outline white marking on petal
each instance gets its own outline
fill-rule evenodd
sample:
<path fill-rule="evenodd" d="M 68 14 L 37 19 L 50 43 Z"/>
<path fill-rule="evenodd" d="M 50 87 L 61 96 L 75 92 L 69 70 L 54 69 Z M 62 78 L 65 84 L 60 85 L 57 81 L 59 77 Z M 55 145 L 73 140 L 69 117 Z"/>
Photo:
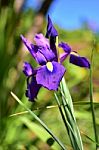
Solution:
<path fill-rule="evenodd" d="M 53 70 L 53 64 L 51 62 L 47 62 L 47 64 L 46 65 L 48 70 L 52 72 Z"/>

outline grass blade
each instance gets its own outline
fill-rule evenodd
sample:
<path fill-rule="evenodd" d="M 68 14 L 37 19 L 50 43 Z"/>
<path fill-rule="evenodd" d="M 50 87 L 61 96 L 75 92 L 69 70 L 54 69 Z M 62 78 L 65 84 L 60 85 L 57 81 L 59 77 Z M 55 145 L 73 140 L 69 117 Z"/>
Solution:
<path fill-rule="evenodd" d="M 90 87 L 89 85 L 90 89 L 90 105 L 92 114 L 93 126 L 95 137 L 95 142 L 98 143 L 98 137 L 97 133 L 96 124 L 95 113 L 93 101 L 93 82 L 92 78 L 93 70 L 93 56 L 94 50 L 96 46 L 95 41 L 94 41 L 91 55 L 91 61 L 90 74 Z M 96 150 L 98 149 L 98 145 L 96 143 Z"/>
<path fill-rule="evenodd" d="M 18 103 L 23 107 L 36 119 L 43 127 L 52 137 L 61 147 L 63 150 L 67 150 L 66 149 L 59 139 L 53 134 L 49 128 L 45 125 L 43 121 L 32 112 L 24 103 L 23 104 L 21 100 L 20 102 L 20 100 L 12 91 L 11 94 Z"/>

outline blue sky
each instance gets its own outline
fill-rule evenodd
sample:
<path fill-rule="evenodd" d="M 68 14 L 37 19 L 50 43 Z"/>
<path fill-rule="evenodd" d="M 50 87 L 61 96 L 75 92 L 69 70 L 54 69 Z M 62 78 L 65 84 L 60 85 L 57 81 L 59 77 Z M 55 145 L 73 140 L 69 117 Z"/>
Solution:
<path fill-rule="evenodd" d="M 99 24 L 99 0 L 54 0 L 54 1 L 51 6 L 48 12 L 48 13 L 52 19 L 54 23 L 58 24 L 61 27 L 67 29 L 75 29 L 80 27 L 82 22 L 82 21 L 87 19 L 92 22 L 97 24 L 98 26 Z M 30 7 L 34 8 L 35 9 L 40 7 L 40 1 L 42 0 L 28 0 L 27 2 L 27 6 Z"/>

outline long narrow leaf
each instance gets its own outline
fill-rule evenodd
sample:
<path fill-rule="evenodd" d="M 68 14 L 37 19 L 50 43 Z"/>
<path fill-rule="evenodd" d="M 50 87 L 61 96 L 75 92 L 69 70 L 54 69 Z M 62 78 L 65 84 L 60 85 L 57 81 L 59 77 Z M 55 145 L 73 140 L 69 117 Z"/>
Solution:
<path fill-rule="evenodd" d="M 91 61 L 90 74 L 90 104 L 92 115 L 93 123 L 93 127 L 95 136 L 95 140 L 97 144 L 98 142 L 98 137 L 97 133 L 96 124 L 95 112 L 93 102 L 93 83 L 92 79 L 93 67 L 93 56 L 94 50 L 96 46 L 95 45 L 95 41 L 94 41 L 91 55 Z M 97 150 L 98 146 L 96 143 L 96 150 Z"/>
<path fill-rule="evenodd" d="M 43 127 L 52 137 L 61 147 L 63 150 L 67 150 L 66 149 L 59 139 L 55 136 L 52 132 L 44 123 L 41 119 L 34 114 L 34 112 L 33 112 L 28 108 L 27 107 L 23 102 L 22 104 L 22 100 L 21 102 L 18 97 L 12 92 L 11 93 L 11 94 L 18 103 L 23 107 L 36 119 Z"/>
<path fill-rule="evenodd" d="M 63 98 L 62 99 L 64 110 L 68 121 L 72 128 L 74 132 L 75 136 L 72 135 L 71 130 L 69 136 L 71 140 L 73 148 L 75 149 L 73 150 L 78 150 L 76 149 L 81 150 L 83 150 L 83 146 L 82 141 L 78 127 L 76 121 L 74 114 L 73 104 L 71 96 L 68 89 L 64 78 L 63 77 L 61 84 L 60 88 L 61 86 L 61 93 Z M 75 142 L 72 142 L 73 141 Z"/>

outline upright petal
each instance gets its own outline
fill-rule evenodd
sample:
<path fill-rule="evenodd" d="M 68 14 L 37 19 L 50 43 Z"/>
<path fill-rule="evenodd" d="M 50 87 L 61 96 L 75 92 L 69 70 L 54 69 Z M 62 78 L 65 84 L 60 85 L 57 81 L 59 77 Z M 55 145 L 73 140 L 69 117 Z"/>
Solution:
<path fill-rule="evenodd" d="M 20 36 L 24 44 L 27 48 L 33 57 L 34 57 L 33 54 L 33 48 L 32 50 L 33 44 L 26 39 L 22 34 L 21 36 Z"/>
<path fill-rule="evenodd" d="M 44 87 L 50 90 L 57 90 L 61 80 L 66 70 L 65 69 L 62 65 L 57 62 L 54 61 L 49 63 L 52 63 L 53 67 L 51 65 L 51 68 L 47 68 L 47 66 L 45 65 L 40 68 L 37 72 L 36 79 L 38 84 L 40 84 Z"/>
<path fill-rule="evenodd" d="M 57 53 L 56 44 L 55 45 L 56 41 L 56 37 L 50 37 L 50 47 L 52 50 L 55 56 L 54 61 L 58 62 L 58 57 Z"/>
<path fill-rule="evenodd" d="M 44 37 L 43 34 L 36 34 L 34 39 L 36 43 L 39 48 L 38 49 L 41 54 L 43 54 L 43 55 L 46 59 L 48 61 L 52 61 L 55 57 L 55 56 L 52 50 L 51 49 L 47 38 Z"/>
<path fill-rule="evenodd" d="M 47 39 L 49 37 L 54 37 L 58 36 L 58 32 L 57 31 L 53 25 L 51 20 L 48 14 L 48 19 L 47 30 L 46 35 Z"/>
<path fill-rule="evenodd" d="M 39 52 L 45 57 L 47 61 L 52 61 L 55 57 L 55 55 L 51 49 L 48 49 L 44 47 L 39 47 Z"/>
<path fill-rule="evenodd" d="M 38 64 L 42 65 L 46 64 L 47 61 L 43 54 L 38 50 L 37 53 L 34 54 L 35 60 L 36 60 Z"/>
<path fill-rule="evenodd" d="M 90 64 L 88 60 L 84 57 L 79 56 L 76 52 L 71 52 L 70 57 L 70 63 L 71 63 L 78 66 L 88 68 L 90 68 Z"/>
<path fill-rule="evenodd" d="M 41 34 L 36 34 L 34 38 L 34 40 L 38 46 L 47 47 L 45 48 L 50 48 L 49 41 L 48 39 L 43 36 L 43 34 L 39 33 Z"/>
<path fill-rule="evenodd" d="M 56 61 L 57 63 L 58 59 L 57 52 L 55 42 L 56 44 L 56 37 L 58 36 L 58 32 L 57 31 L 53 25 L 53 24 L 48 14 L 48 21 L 47 28 L 46 37 L 49 38 L 50 38 L 50 47 L 55 55 L 54 61 Z"/>
<path fill-rule="evenodd" d="M 32 101 L 33 102 L 35 98 L 36 98 L 39 91 L 41 87 L 41 85 L 37 84 L 36 79 L 36 77 L 34 76 L 32 76 L 27 79 L 27 84 L 26 97 L 28 97 L 30 101 Z"/>
<path fill-rule="evenodd" d="M 34 74 L 34 70 L 32 66 L 30 66 L 32 65 L 27 62 L 24 62 L 23 69 L 24 74 L 27 76 L 32 76 L 30 75 Z"/>
<path fill-rule="evenodd" d="M 34 45 L 30 42 L 22 35 L 21 34 L 21 38 L 24 44 L 27 48 L 33 57 L 37 62 L 38 63 L 41 65 L 46 63 L 47 60 L 46 59 L 43 54 L 39 51 L 39 46 L 35 45 Z M 46 49 L 44 48 L 43 48 L 44 50 Z"/>

